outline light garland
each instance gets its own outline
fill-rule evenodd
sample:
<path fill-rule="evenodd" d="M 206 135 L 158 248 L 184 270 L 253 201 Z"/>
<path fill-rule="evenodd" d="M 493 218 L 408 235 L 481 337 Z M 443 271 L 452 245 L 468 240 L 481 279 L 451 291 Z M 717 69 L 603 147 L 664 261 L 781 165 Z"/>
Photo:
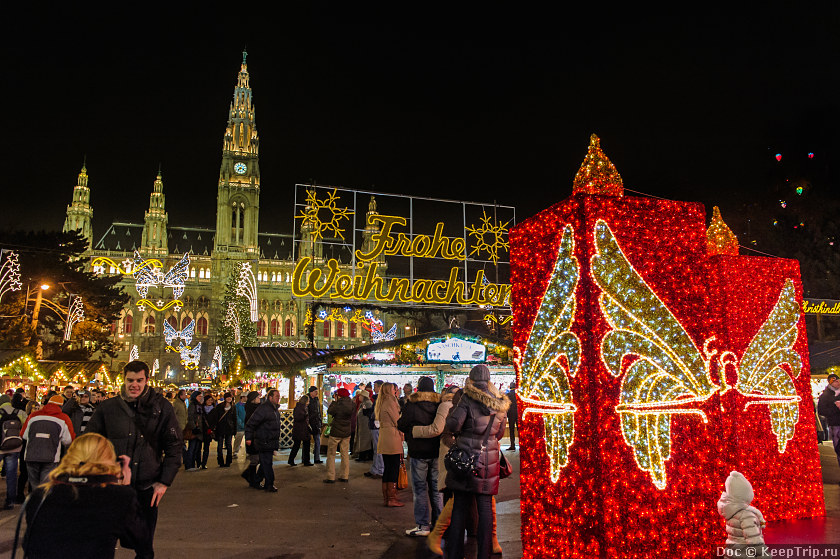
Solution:
<path fill-rule="evenodd" d="M 239 277 L 237 281 L 237 295 L 242 296 L 248 299 L 250 307 L 250 312 L 251 322 L 257 322 L 259 319 L 257 305 L 257 286 L 250 262 L 246 262 L 241 265 Z"/>
<path fill-rule="evenodd" d="M 215 348 L 213 356 L 211 363 L 215 365 L 216 369 L 219 371 L 223 371 L 223 359 L 221 347 L 217 345 Z"/>
<path fill-rule="evenodd" d="M 238 314 L 235 308 L 235 302 L 232 302 L 227 308 L 225 319 L 226 325 L 233 328 L 234 332 L 234 343 L 238 345 L 241 341 L 241 326 Z"/>
<path fill-rule="evenodd" d="M 20 270 L 20 266 L 17 253 L 13 251 L 3 250 L 2 253 L 7 255 L 0 268 L 0 301 L 5 293 L 12 291 L 21 291 Z"/>
<path fill-rule="evenodd" d="M 71 301 L 69 305 L 67 318 L 65 322 L 64 335 L 64 340 L 69 341 L 71 337 L 74 325 L 84 320 L 84 308 L 81 296 L 71 295 Z"/>

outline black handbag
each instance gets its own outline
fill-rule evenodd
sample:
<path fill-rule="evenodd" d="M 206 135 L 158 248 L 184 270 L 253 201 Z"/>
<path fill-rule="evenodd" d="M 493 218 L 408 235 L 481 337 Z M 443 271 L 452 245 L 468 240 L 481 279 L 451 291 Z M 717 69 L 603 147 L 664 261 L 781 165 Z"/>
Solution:
<path fill-rule="evenodd" d="M 478 475 L 478 466 L 480 453 L 484 451 L 486 447 L 495 417 L 495 413 L 491 418 L 485 433 L 481 448 L 478 452 L 473 452 L 459 447 L 456 440 L 447 453 L 444 458 L 444 464 L 448 472 L 458 477 L 466 477 L 471 474 L 475 476 Z"/>

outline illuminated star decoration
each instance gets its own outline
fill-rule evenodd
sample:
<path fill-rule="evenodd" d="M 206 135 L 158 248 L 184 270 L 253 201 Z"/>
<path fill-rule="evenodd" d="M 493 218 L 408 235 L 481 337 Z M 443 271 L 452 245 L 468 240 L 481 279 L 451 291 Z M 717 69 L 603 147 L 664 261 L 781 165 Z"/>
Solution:
<path fill-rule="evenodd" d="M 570 329 L 575 317 L 576 303 L 575 293 L 580 274 L 578 261 L 574 254 L 573 226 L 565 225 L 553 271 L 529 335 L 524 352 L 516 347 L 514 363 L 519 377 L 519 396 L 525 405 L 523 420 L 530 414 L 542 415 L 545 428 L 545 443 L 550 462 L 550 478 L 553 483 L 559 480 L 561 471 L 568 463 L 570 447 L 574 440 L 574 414 L 578 407 L 573 402 L 569 378 L 576 375 L 580 363 L 581 347 L 580 340 Z"/>
<path fill-rule="evenodd" d="M 354 212 L 347 208 L 341 208 L 337 206 L 338 197 L 335 188 L 324 201 L 318 199 L 314 189 L 307 189 L 306 206 L 300 215 L 295 216 L 296 219 L 302 219 L 302 225 L 307 224 L 311 225 L 316 240 L 323 239 L 325 233 L 331 232 L 334 236 L 345 240 L 343 233 L 345 229 L 341 228 L 341 220 L 348 219 Z M 321 218 L 321 210 L 330 213 L 328 221 Z"/>
<path fill-rule="evenodd" d="M 489 259 L 496 265 L 499 259 L 499 252 L 509 250 L 509 244 L 506 238 L 508 233 L 508 226 L 511 220 L 504 223 L 494 222 L 492 217 L 488 216 L 484 210 L 482 210 L 483 215 L 480 226 L 468 226 L 465 228 L 470 234 L 470 236 L 475 238 L 475 243 L 469 254 L 479 254 L 483 252 L 487 253 Z"/>
<path fill-rule="evenodd" d="M 20 271 L 20 267 L 17 253 L 12 251 L 6 251 L 6 258 L 0 267 L 0 301 L 4 293 L 11 291 L 21 291 Z"/>
<path fill-rule="evenodd" d="M 244 297 L 249 300 L 250 316 L 252 322 L 257 322 L 259 318 L 257 306 L 257 287 L 255 277 L 252 270 L 250 261 L 241 265 L 239 277 L 237 281 L 237 287 L 236 291 L 237 295 Z"/>
<path fill-rule="evenodd" d="M 632 448 L 638 467 L 650 474 L 653 484 L 660 490 L 667 486 L 665 463 L 671 456 L 671 416 L 676 414 L 699 415 L 705 424 L 708 418 L 699 406 L 716 392 L 728 391 L 724 377 L 722 387 L 715 386 L 709 374 L 714 357 L 720 369 L 732 364 L 738 371 L 738 382 L 734 388 L 747 400 L 746 405 L 769 404 L 772 429 L 777 438 L 779 453 L 784 452 L 788 440 L 792 439 L 798 416 L 798 397 L 791 376 L 779 365 L 786 364 L 797 377 L 801 369 L 801 358 L 792 348 L 798 336 L 797 327 L 799 312 L 792 281 L 787 279 L 774 308 L 748 347 L 739 363 L 731 351 L 718 352 L 708 348 L 714 337 L 705 340 L 702 354 L 684 328 L 626 258 L 606 222 L 597 220 L 594 231 L 596 252 L 591 261 L 592 277 L 601 290 L 599 304 L 610 328 L 601 341 L 601 359 L 610 373 L 617 378 L 625 373 L 621 383 L 619 402 L 615 409 L 621 416 L 621 428 L 626 444 Z"/>
<path fill-rule="evenodd" d="M 71 337 L 74 325 L 84 320 L 84 308 L 82 300 L 82 297 L 75 295 L 71 295 L 71 300 L 69 305 L 67 318 L 65 322 L 64 337 L 64 341 L 69 341 Z"/>

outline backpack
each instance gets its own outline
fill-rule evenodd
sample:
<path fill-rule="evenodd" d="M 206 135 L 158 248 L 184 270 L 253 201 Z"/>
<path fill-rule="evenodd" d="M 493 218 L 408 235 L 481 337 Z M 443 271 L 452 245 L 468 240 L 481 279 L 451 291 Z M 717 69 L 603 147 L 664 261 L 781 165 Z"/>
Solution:
<path fill-rule="evenodd" d="M 21 447 L 23 442 L 21 435 L 22 424 L 17 413 L 8 414 L 4 411 L 0 411 L 0 450 L 5 451 L 12 451 Z"/>

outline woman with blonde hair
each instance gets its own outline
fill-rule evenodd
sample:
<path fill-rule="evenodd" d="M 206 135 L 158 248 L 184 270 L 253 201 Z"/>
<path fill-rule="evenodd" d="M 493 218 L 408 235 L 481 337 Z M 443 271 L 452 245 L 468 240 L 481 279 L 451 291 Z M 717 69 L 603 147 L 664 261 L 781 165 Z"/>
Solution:
<path fill-rule="evenodd" d="M 33 559 L 66 557 L 70 555 L 77 557 L 114 558 L 117 538 L 124 548 L 135 548 L 137 543 L 149 538 L 148 527 L 141 518 L 140 509 L 135 490 L 130 486 L 131 474 L 128 456 L 116 457 L 113 445 L 107 438 L 95 433 L 87 433 L 75 439 L 58 466 L 50 472 L 48 481 L 34 490 L 24 506 L 27 523 L 23 544 L 26 557 Z"/>
<path fill-rule="evenodd" d="M 402 436 L 397 426 L 400 414 L 399 404 L 396 394 L 397 386 L 393 383 L 384 383 L 377 398 L 375 406 L 375 414 L 380 424 L 380 429 L 377 452 L 382 455 L 384 464 L 384 472 L 382 477 L 383 485 L 383 498 L 386 507 L 401 507 L 405 505 L 397 497 L 397 484 L 401 459 L 403 455 L 403 447 Z"/>

